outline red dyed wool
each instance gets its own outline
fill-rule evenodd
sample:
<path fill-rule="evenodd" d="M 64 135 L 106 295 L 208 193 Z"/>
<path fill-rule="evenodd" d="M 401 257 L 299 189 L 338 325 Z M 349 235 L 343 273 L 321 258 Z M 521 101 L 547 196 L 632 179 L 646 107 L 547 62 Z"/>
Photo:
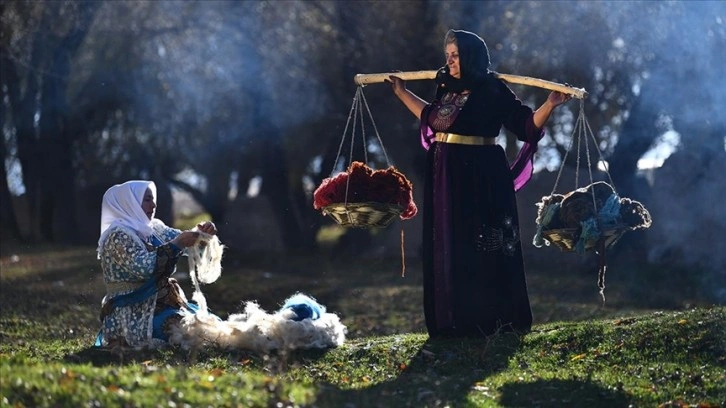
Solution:
<path fill-rule="evenodd" d="M 363 162 L 352 162 L 347 171 L 323 180 L 321 184 L 314 192 L 314 208 L 319 210 L 331 204 L 346 203 L 374 202 L 397 205 L 404 209 L 399 218 L 408 220 L 417 214 L 417 208 L 413 200 L 412 183 L 400 172 L 392 166 L 387 169 L 374 171 Z"/>

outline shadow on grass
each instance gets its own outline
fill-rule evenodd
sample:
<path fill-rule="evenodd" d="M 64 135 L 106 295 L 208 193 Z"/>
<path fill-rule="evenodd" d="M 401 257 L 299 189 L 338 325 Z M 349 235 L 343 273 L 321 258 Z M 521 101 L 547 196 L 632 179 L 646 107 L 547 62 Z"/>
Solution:
<path fill-rule="evenodd" d="M 91 346 L 74 353 L 67 354 L 63 360 L 70 363 L 77 364 L 89 364 L 98 367 L 113 365 L 115 366 L 122 365 L 138 364 L 145 361 L 159 358 L 159 351 L 151 350 L 134 351 L 124 352 L 114 351 L 110 349 Z"/>
<path fill-rule="evenodd" d="M 594 407 L 628 407 L 628 394 L 623 391 L 608 389 L 589 381 L 553 379 L 555 380 L 542 380 L 526 383 L 509 383 L 502 386 L 499 390 L 501 394 L 498 403 L 505 407 L 522 407 L 526 406 L 549 407 L 566 407 L 571 406 Z"/>
<path fill-rule="evenodd" d="M 484 339 L 428 339 L 399 375 L 393 379 L 361 389 L 346 389 L 330 384 L 321 387 L 314 405 L 322 407 L 363 406 L 367 407 L 452 406 L 466 406 L 469 394 L 477 384 L 492 375 L 507 368 L 510 357 L 516 353 L 520 344 L 519 336 L 512 334 L 502 334 Z"/>
<path fill-rule="evenodd" d="M 628 406 L 629 395 L 622 390 L 608 389 L 588 380 L 543 380 L 527 383 L 506 383 L 498 389 L 498 395 L 488 393 L 489 387 L 484 385 L 487 379 L 508 367 L 510 358 L 516 353 L 520 341 L 514 336 L 497 336 L 492 343 L 482 343 L 481 351 L 472 354 L 476 340 L 455 341 L 451 340 L 427 340 L 405 369 L 396 378 L 361 389 L 346 389 L 330 384 L 322 385 L 314 403 L 315 407 L 394 407 L 475 406 L 488 401 L 506 407 L 563 407 L 572 406 L 605 407 Z"/>
<path fill-rule="evenodd" d="M 249 361 L 261 367 L 264 366 L 265 356 L 264 354 L 246 350 L 227 350 L 212 348 L 189 351 L 173 346 L 159 348 L 131 349 L 114 349 L 90 346 L 75 352 L 66 354 L 63 358 L 64 361 L 75 364 L 89 364 L 97 367 L 110 366 L 123 366 L 139 364 L 145 364 L 151 360 L 156 364 L 165 364 L 177 366 L 186 366 L 191 367 L 201 362 L 217 360 L 227 361 L 230 365 L 242 360 Z"/>

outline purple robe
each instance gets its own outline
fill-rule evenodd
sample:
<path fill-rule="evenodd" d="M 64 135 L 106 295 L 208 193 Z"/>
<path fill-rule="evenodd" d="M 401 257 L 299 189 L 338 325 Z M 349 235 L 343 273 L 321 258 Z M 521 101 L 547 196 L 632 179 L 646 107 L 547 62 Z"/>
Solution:
<path fill-rule="evenodd" d="M 424 277 L 424 308 L 428 332 L 432 336 L 476 336 L 489 335 L 499 330 L 529 331 L 532 321 L 523 263 L 515 192 L 523 187 L 532 175 L 532 162 L 537 143 L 544 133 L 534 125 L 532 109 L 522 104 L 502 82 L 497 92 L 488 93 L 486 88 L 471 92 L 467 100 L 450 116 L 444 104 L 462 94 L 445 92 L 423 110 L 421 118 L 421 143 L 427 151 L 424 203 L 423 267 Z M 503 148 L 497 144 L 477 146 L 436 142 L 433 137 L 437 131 L 484 137 L 496 137 L 502 126 L 525 142 L 514 162 L 510 166 Z"/>

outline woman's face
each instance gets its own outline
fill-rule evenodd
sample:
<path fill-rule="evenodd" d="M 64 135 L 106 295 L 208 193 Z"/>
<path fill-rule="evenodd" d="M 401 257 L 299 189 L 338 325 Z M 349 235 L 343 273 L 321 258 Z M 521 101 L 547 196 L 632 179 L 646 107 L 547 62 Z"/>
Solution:
<path fill-rule="evenodd" d="M 156 207 L 155 198 L 151 190 L 152 189 L 147 188 L 142 201 L 141 205 L 142 209 L 149 219 L 149 220 L 153 219 Z"/>
<path fill-rule="evenodd" d="M 449 74 L 453 77 L 459 79 L 461 78 L 461 74 L 459 61 L 459 57 L 458 46 L 452 43 L 446 44 L 445 51 L 446 63 L 449 69 Z"/>

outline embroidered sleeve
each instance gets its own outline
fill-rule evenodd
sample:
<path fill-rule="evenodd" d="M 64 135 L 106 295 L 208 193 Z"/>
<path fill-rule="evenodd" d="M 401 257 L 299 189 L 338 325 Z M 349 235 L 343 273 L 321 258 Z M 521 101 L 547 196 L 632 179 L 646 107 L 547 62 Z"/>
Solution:
<path fill-rule="evenodd" d="M 429 115 L 433 106 L 432 104 L 427 104 L 422 111 L 420 119 L 420 140 L 422 147 L 427 151 L 434 142 L 434 137 L 435 133 L 429 125 L 428 120 Z"/>
<path fill-rule="evenodd" d="M 182 231 L 178 229 L 169 227 L 161 222 L 158 228 L 160 236 L 163 242 L 167 242 L 172 240 L 182 233 Z"/>
<path fill-rule="evenodd" d="M 156 237 L 163 243 L 168 254 L 178 257 L 181 255 L 186 254 L 186 250 L 178 247 L 170 242 L 179 235 L 180 235 L 182 231 L 168 226 L 156 218 L 152 223 Z M 161 254 L 157 249 L 157 255 Z M 174 263 L 176 263 L 175 259 Z"/>

